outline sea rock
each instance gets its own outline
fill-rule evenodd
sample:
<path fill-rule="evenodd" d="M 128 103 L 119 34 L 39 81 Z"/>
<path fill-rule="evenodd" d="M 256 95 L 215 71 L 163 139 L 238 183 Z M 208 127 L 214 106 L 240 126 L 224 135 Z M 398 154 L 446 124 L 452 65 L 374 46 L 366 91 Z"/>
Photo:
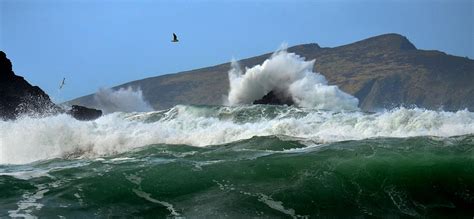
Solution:
<path fill-rule="evenodd" d="M 278 95 L 278 93 L 273 91 L 271 91 L 268 93 L 260 99 L 253 102 L 253 104 L 259 104 L 278 105 L 287 105 L 289 106 L 294 104 L 293 99 L 292 101 L 291 97 L 286 97 L 283 95 Z"/>
<path fill-rule="evenodd" d="M 67 111 L 53 103 L 50 98 L 42 89 L 37 86 L 33 86 L 22 77 L 16 75 L 12 69 L 12 64 L 3 51 L 0 51 L 0 119 L 7 120 L 11 120 L 23 115 L 32 116 L 47 116 L 67 112 Z M 79 120 L 84 120 L 86 118 L 94 119 L 98 117 L 96 112 L 81 109 L 79 112 L 68 113 Z"/>
<path fill-rule="evenodd" d="M 94 120 L 102 116 L 102 111 L 100 110 L 94 109 L 76 105 L 72 105 L 71 109 L 67 112 L 68 114 L 72 116 L 78 120 L 86 121 L 89 120 Z"/>

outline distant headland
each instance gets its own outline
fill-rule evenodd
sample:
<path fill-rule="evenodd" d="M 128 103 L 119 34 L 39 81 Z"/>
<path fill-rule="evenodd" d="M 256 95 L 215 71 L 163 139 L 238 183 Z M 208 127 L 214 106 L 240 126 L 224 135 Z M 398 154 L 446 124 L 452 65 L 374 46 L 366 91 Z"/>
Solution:
<path fill-rule="evenodd" d="M 387 109 L 402 106 L 410 107 L 415 106 L 430 109 L 454 110 L 465 109 L 474 110 L 474 60 L 464 57 L 453 56 L 434 50 L 419 50 L 404 36 L 392 33 L 373 37 L 350 44 L 332 48 L 323 48 L 316 44 L 309 44 L 299 45 L 288 48 L 288 52 L 293 52 L 309 60 L 315 59 L 314 69 L 325 76 L 329 84 L 336 85 L 344 91 L 358 98 L 360 108 L 364 110 Z M 229 88 L 228 72 L 230 68 L 230 62 L 219 65 L 188 71 L 143 79 L 116 86 L 114 89 L 130 87 L 141 88 L 145 99 L 156 109 L 163 109 L 172 107 L 178 104 L 192 104 L 221 105 L 223 97 L 228 94 Z M 239 64 L 243 67 L 251 67 L 261 63 L 271 56 L 271 52 L 260 56 L 240 60 Z M 96 107 L 92 94 L 69 101 L 73 104 L 79 104 L 90 107 Z"/>

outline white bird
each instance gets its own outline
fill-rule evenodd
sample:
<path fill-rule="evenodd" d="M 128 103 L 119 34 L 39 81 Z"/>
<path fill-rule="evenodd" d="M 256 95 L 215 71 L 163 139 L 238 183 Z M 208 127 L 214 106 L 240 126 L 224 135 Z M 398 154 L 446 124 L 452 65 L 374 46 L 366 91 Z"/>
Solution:
<path fill-rule="evenodd" d="M 170 42 L 179 42 L 179 41 L 176 34 L 174 32 L 173 35 L 173 40 Z"/>
<path fill-rule="evenodd" d="M 65 84 L 65 79 L 64 77 L 60 85 L 59 89 L 62 89 Z"/>

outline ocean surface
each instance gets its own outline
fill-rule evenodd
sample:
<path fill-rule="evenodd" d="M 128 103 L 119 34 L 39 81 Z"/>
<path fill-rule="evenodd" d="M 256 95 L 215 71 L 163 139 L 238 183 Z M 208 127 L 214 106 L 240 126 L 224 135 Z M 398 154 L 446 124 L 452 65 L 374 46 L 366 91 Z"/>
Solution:
<path fill-rule="evenodd" d="M 449 112 L 401 108 L 371 113 L 356 111 L 331 111 L 281 106 L 189 106 L 179 105 L 167 110 L 142 113 L 111 113 L 94 121 L 82 122 L 65 115 L 42 118 L 22 118 L 15 121 L 0 121 L 0 218 L 17 217 L 36 218 L 100 218 L 117 217 L 172 218 L 250 218 L 377 217 L 449 217 L 472 218 L 474 214 L 474 113 L 466 110 Z"/>

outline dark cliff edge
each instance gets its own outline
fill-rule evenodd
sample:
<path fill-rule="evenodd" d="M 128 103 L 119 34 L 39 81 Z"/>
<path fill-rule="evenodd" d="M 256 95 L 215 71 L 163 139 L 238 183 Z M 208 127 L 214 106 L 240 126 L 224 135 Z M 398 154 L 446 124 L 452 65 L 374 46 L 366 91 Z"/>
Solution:
<path fill-rule="evenodd" d="M 373 37 L 350 44 L 332 48 L 321 47 L 317 44 L 305 44 L 288 48 L 288 52 L 293 52 L 309 60 L 316 59 L 314 70 L 324 75 L 331 85 L 336 85 L 344 91 L 359 98 L 359 108 L 369 111 L 380 108 L 388 109 L 401 106 L 411 107 L 415 106 L 428 109 L 452 111 L 466 109 L 474 111 L 474 60 L 467 58 L 449 55 L 439 51 L 431 50 L 420 50 L 404 36 L 392 33 Z M 141 88 L 145 98 L 155 109 L 164 109 L 179 104 L 194 104 L 221 105 L 229 89 L 228 72 L 230 68 L 230 62 L 218 65 L 174 74 L 158 76 L 130 82 L 120 85 L 114 88 L 128 87 Z M 268 53 L 263 55 L 245 59 L 239 61 L 242 67 L 251 67 L 262 62 L 272 54 Z M 92 107 L 96 107 L 93 100 L 93 94 L 72 100 L 68 104 L 81 104 Z"/>
<path fill-rule="evenodd" d="M 67 113 L 79 120 L 94 120 L 102 115 L 101 111 L 78 106 L 73 106 L 71 110 L 67 110 L 60 107 L 53 103 L 45 92 L 37 86 L 33 86 L 26 81 L 23 77 L 15 75 L 11 62 L 3 51 L 0 51 L 0 119 L 5 120 L 12 120 L 24 115 L 28 116 L 37 117 L 47 116 L 62 113 Z"/>

